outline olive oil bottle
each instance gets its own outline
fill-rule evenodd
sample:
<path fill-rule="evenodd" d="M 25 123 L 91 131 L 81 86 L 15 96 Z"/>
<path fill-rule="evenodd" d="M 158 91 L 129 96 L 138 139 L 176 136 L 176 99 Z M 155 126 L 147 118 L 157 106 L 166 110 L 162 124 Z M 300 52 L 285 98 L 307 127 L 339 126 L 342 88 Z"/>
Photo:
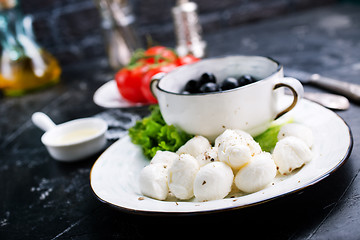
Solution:
<path fill-rule="evenodd" d="M 48 52 L 39 46 L 35 40 L 31 25 L 31 18 L 23 16 L 17 0 L 0 0 L 0 35 L 1 47 L 0 72 L 0 88 L 6 96 L 19 96 L 31 91 L 39 89 L 57 83 L 61 73 L 61 69 L 56 59 Z"/>

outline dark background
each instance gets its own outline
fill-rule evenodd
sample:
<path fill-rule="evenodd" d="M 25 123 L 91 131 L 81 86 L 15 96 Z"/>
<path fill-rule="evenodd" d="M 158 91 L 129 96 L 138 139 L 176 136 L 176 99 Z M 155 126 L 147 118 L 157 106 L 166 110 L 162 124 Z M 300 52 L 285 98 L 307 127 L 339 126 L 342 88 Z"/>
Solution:
<path fill-rule="evenodd" d="M 70 67 L 86 59 L 88 63 L 105 55 L 104 41 L 101 26 L 101 18 L 94 0 L 24 0 L 21 2 L 24 14 L 30 14 L 33 16 L 35 33 L 40 44 L 56 56 L 63 67 L 65 66 Z M 290 14 L 339 2 L 335 0 L 225 0 L 194 0 L 198 5 L 198 12 L 204 35 L 233 27 L 282 15 Z M 150 35 L 155 43 L 174 47 L 174 36 L 173 23 L 171 13 L 171 8 L 176 4 L 176 0 L 129 0 L 136 18 L 137 30 L 141 40 L 145 43 L 145 36 Z"/>

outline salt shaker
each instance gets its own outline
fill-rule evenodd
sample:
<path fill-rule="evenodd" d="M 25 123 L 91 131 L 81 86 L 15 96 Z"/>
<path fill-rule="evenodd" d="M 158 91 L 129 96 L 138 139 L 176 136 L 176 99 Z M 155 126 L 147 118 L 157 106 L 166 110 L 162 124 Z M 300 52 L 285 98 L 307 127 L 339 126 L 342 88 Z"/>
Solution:
<path fill-rule="evenodd" d="M 202 30 L 199 21 L 197 13 L 197 4 L 186 0 L 178 0 L 177 6 L 173 7 L 172 12 L 174 23 L 175 32 L 177 45 L 176 48 L 177 53 L 181 56 L 184 56 L 188 54 L 192 54 L 196 57 L 201 58 L 205 56 L 206 43 L 202 39 Z"/>

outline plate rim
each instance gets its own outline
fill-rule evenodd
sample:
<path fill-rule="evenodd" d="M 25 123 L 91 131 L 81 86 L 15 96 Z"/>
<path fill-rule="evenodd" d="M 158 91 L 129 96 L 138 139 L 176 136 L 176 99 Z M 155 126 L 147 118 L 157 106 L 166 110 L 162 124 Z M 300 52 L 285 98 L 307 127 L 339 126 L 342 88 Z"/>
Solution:
<path fill-rule="evenodd" d="M 96 100 L 103 89 L 104 89 L 109 86 L 107 85 L 115 84 L 116 86 L 116 82 L 115 79 L 110 79 L 97 88 L 94 93 L 92 99 L 95 104 L 100 107 L 107 109 L 135 109 L 149 106 L 150 105 L 152 104 L 148 103 L 141 103 L 131 102 L 123 98 L 119 92 L 120 99 L 122 99 L 127 102 L 128 106 L 112 106 L 114 107 L 106 106 L 105 105 L 105 104 L 98 103 L 100 102 Z"/>
<path fill-rule="evenodd" d="M 124 206 L 120 206 L 107 201 L 98 196 L 93 188 L 91 178 L 94 167 L 101 157 L 109 148 L 113 147 L 115 143 L 122 140 L 125 136 L 114 143 L 99 156 L 91 168 L 89 176 L 90 180 L 90 186 L 93 193 L 98 200 L 103 203 L 111 207 L 124 212 L 141 215 L 163 216 L 167 216 L 202 215 L 230 211 L 237 210 L 254 206 L 266 203 L 289 195 L 300 191 L 310 187 L 319 182 L 323 180 L 332 174 L 344 164 L 349 158 L 351 154 L 353 147 L 353 135 L 350 127 L 346 121 L 337 113 L 331 110 L 325 108 L 319 104 L 311 101 L 305 100 L 321 107 L 331 112 L 342 121 L 345 125 L 347 129 L 349 136 L 349 144 L 344 155 L 335 166 L 312 181 L 294 189 L 275 196 L 271 197 L 267 199 L 257 201 L 252 203 L 239 206 L 224 207 L 215 209 L 202 210 L 198 211 L 168 211 L 148 210 L 144 210 L 129 208 Z"/>

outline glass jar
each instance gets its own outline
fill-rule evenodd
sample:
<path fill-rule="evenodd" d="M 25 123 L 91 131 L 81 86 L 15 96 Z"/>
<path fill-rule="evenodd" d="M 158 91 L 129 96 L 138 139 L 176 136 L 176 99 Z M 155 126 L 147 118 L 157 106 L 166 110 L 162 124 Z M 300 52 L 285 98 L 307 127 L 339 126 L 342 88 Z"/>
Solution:
<path fill-rule="evenodd" d="M 48 52 L 42 48 L 36 43 L 32 29 L 32 22 L 30 17 L 24 17 L 22 13 L 17 0 L 0 0 L 0 35 L 1 47 L 0 72 L 0 88 L 6 96 L 19 96 L 31 91 L 58 83 L 61 72 L 61 69 L 56 59 Z"/>

